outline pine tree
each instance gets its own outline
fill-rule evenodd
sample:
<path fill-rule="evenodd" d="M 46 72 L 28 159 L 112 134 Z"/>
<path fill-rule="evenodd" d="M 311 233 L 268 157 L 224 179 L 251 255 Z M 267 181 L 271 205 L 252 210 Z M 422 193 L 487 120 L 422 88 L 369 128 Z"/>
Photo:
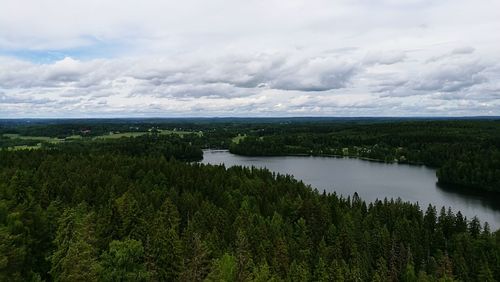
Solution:
<path fill-rule="evenodd" d="M 201 281 L 206 277 L 209 272 L 209 254 L 208 250 L 206 246 L 197 233 L 194 233 L 188 237 L 185 248 L 185 256 L 184 269 L 180 276 L 180 281 L 192 282 Z"/>
<path fill-rule="evenodd" d="M 303 263 L 298 263 L 298 262 L 294 260 L 290 266 L 287 277 L 287 280 L 291 282 L 296 282 L 309 281 L 310 277 L 310 273 L 309 273 L 307 265 Z"/>
<path fill-rule="evenodd" d="M 219 281 L 223 282 L 242 281 L 246 280 L 238 280 L 238 269 L 237 262 L 235 257 L 227 253 L 225 253 L 221 258 L 214 261 L 210 272 L 204 281 L 214 282 Z"/>
<path fill-rule="evenodd" d="M 109 246 L 109 250 L 101 255 L 101 261 L 102 269 L 99 281 L 149 281 L 151 274 L 147 271 L 144 259 L 144 249 L 141 242 L 133 239 L 127 239 L 123 241 L 112 241 Z"/>
<path fill-rule="evenodd" d="M 249 244 L 246 235 L 244 231 L 240 229 L 237 233 L 236 246 L 236 260 L 237 266 L 236 281 L 247 281 L 251 271 L 254 266 L 252 257 L 251 256 Z"/>
<path fill-rule="evenodd" d="M 493 276 L 493 274 L 492 272 L 486 263 L 482 263 L 477 277 L 477 281 L 490 282 L 496 281 Z"/>
<path fill-rule="evenodd" d="M 73 281 L 78 280 L 82 281 L 87 280 L 89 281 L 96 280 L 99 274 L 100 268 L 97 258 L 97 251 L 94 245 L 94 237 L 93 214 L 87 214 L 87 205 L 81 204 L 73 209 L 67 209 L 60 218 L 56 238 L 54 242 L 57 249 L 50 258 L 52 264 L 52 268 L 50 272 L 55 281 Z"/>
<path fill-rule="evenodd" d="M 401 281 L 406 282 L 415 282 L 418 280 L 416 275 L 415 272 L 414 266 L 412 262 L 409 262 L 406 266 L 405 271 L 403 274 Z"/>
<path fill-rule="evenodd" d="M 176 279 L 182 270 L 182 243 L 178 235 L 179 215 L 176 208 L 169 199 L 166 199 L 160 210 L 156 214 L 149 229 L 148 239 L 145 244 L 145 255 L 151 259 L 148 265 L 148 269 L 152 274 L 152 278 L 162 281 L 171 281 Z"/>
<path fill-rule="evenodd" d="M 266 261 L 253 269 L 251 282 L 272 282 L 279 281 L 271 272 L 271 271 Z"/>
<path fill-rule="evenodd" d="M 377 261 L 375 273 L 373 275 L 372 281 L 387 281 L 389 278 L 389 274 L 386 261 L 385 260 L 383 257 L 380 257 Z"/>
<path fill-rule="evenodd" d="M 330 278 L 327 267 L 323 259 L 320 257 L 315 269 L 314 274 L 314 280 L 319 282 L 323 282 L 330 281 Z"/>

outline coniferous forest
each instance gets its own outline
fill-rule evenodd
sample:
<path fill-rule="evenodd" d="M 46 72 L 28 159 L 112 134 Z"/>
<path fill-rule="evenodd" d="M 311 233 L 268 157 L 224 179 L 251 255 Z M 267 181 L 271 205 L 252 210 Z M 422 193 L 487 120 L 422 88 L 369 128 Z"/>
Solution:
<path fill-rule="evenodd" d="M 238 142 L 230 145 L 230 151 L 237 154 L 250 155 L 328 155 L 353 157 L 379 161 L 418 164 L 424 164 L 428 166 L 437 168 L 437 175 L 440 183 L 469 191 L 479 191 L 500 192 L 500 123 L 497 119 L 488 121 L 443 121 L 415 122 L 344 125 L 333 127 L 329 125 L 306 127 L 295 127 L 290 132 L 286 127 L 250 134 Z"/>
<path fill-rule="evenodd" d="M 2 137 L 3 147 L 0 151 L 0 281 L 500 281 L 500 231 L 493 230 L 476 218 L 468 218 L 440 207 L 423 207 L 395 198 L 366 203 L 355 194 L 348 197 L 322 193 L 288 176 L 275 174 L 264 169 L 204 165 L 197 162 L 202 158 L 201 148 L 228 148 L 241 154 L 334 154 L 336 147 L 350 155 L 384 160 L 395 159 L 432 164 L 439 167 L 440 180 L 458 177 L 466 184 L 472 183 L 463 172 L 473 166 L 475 178 L 483 180 L 466 187 L 498 187 L 499 138 L 498 121 L 353 124 L 349 123 L 254 123 L 226 121 L 213 125 L 202 122 L 182 123 L 168 126 L 202 134 L 159 134 L 162 125 L 156 125 L 145 135 L 112 139 L 95 139 L 87 134 L 96 136 L 112 130 L 131 130 L 131 125 L 99 123 L 90 124 L 18 126 L 3 125 L 2 133 L 65 138 L 80 132 L 83 138 L 62 142 L 44 142 L 35 149 L 12 149 L 14 145 L 30 146 L 33 140 Z M 134 124 L 132 131 L 153 126 L 149 124 Z"/>

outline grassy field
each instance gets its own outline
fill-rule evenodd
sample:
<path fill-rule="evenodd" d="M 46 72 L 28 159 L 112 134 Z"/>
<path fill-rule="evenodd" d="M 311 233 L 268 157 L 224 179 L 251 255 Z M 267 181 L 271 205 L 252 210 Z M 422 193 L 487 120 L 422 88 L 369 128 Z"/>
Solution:
<path fill-rule="evenodd" d="M 121 133 L 112 133 L 105 135 L 94 137 L 94 139 L 117 139 L 122 138 L 137 137 L 149 133 L 147 132 L 125 132 Z"/>
<path fill-rule="evenodd" d="M 22 136 L 18 134 L 3 134 L 4 137 L 7 137 L 11 139 L 33 140 L 51 143 L 58 143 L 62 141 L 64 141 L 64 139 L 54 138 L 54 137 L 34 136 Z"/>
<path fill-rule="evenodd" d="M 151 133 L 149 132 L 125 132 L 121 133 L 112 133 L 95 137 L 97 139 L 112 139 L 133 137 L 137 137 L 143 135 Z M 197 132 L 186 131 L 168 130 L 158 130 L 160 135 L 174 135 L 172 134 L 178 135 L 181 137 L 188 134 L 197 134 L 198 136 L 202 136 L 203 134 L 201 131 Z"/>
<path fill-rule="evenodd" d="M 178 135 L 182 137 L 183 136 L 189 134 L 195 134 L 201 137 L 202 135 L 203 137 L 203 132 L 201 131 L 196 132 L 192 131 L 187 131 L 169 130 L 159 130 L 160 134 L 165 135 L 177 134 Z"/>
<path fill-rule="evenodd" d="M 238 134 L 237 136 L 232 139 L 232 142 L 237 144 L 246 137 L 246 135 L 242 135 Z"/>
<path fill-rule="evenodd" d="M 24 136 L 17 134 L 3 134 L 3 137 L 13 139 L 41 141 L 36 145 L 31 146 L 27 145 L 22 145 L 9 147 L 8 150 L 21 150 L 38 149 L 42 147 L 42 142 L 49 143 L 56 144 L 62 142 L 74 141 L 83 139 L 82 135 L 72 135 L 62 139 L 57 138 L 53 137 L 37 136 Z M 91 139 L 114 139 L 136 137 L 141 136 L 146 134 L 150 134 L 150 132 L 122 132 L 118 133 L 113 133 L 97 136 Z M 196 134 L 201 137 L 204 133 L 200 131 L 198 132 L 185 131 L 173 130 L 159 130 L 159 134 L 164 135 L 170 135 L 175 134 L 181 137 L 188 134 Z"/>
<path fill-rule="evenodd" d="M 66 141 L 75 140 L 81 140 L 83 137 L 80 135 L 72 135 L 65 138 Z"/>
<path fill-rule="evenodd" d="M 28 146 L 30 145 L 25 145 L 15 146 L 7 148 L 9 150 L 15 151 L 18 150 L 35 150 L 41 148 L 41 143 L 36 144 L 38 145 Z"/>

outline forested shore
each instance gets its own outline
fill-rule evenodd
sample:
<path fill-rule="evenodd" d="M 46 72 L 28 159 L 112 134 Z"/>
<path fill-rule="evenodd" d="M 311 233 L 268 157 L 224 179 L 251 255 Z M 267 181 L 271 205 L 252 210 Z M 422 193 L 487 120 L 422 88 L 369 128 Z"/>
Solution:
<path fill-rule="evenodd" d="M 427 165 L 437 169 L 437 176 L 440 184 L 475 193 L 482 192 L 500 193 L 500 119 L 429 120 L 365 119 L 282 119 L 191 119 L 109 120 L 82 120 L 70 121 L 58 120 L 42 123 L 22 123 L 22 121 L 0 122 L 0 148 L 36 149 L 43 145 L 72 142 L 76 140 L 89 140 L 150 135 L 178 136 L 185 141 L 202 148 L 228 149 L 235 154 L 255 156 L 302 155 L 331 156 L 341 156 L 380 161 Z"/>
<path fill-rule="evenodd" d="M 313 126 L 309 128 L 305 126 L 290 130 L 284 128 L 250 134 L 229 145 L 230 152 L 242 155 L 259 156 L 299 155 L 334 156 L 341 156 L 389 162 L 416 164 L 423 164 L 437 169 L 437 176 L 440 183 L 461 189 L 475 191 L 500 192 L 500 121 L 431 121 L 429 122 L 412 122 L 346 125 L 329 128 Z"/>
<path fill-rule="evenodd" d="M 263 169 L 203 165 L 192 161 L 200 158 L 201 149 L 191 137 L 148 135 L 139 137 L 110 140 L 79 141 L 43 146 L 36 150 L 0 150 L 0 280 L 7 281 L 327 281 L 500 281 L 500 232 L 492 230 L 476 218 L 465 218 L 459 213 L 431 206 L 423 210 L 417 205 L 394 199 L 366 203 L 356 195 L 347 198 L 318 192 L 288 176 L 278 175 Z"/>

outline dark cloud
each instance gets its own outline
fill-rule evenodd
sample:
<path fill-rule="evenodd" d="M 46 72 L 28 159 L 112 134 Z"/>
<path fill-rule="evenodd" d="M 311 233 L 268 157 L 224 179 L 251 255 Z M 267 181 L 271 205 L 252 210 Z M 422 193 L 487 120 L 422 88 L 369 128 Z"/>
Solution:
<path fill-rule="evenodd" d="M 476 49 L 470 46 L 466 46 L 464 47 L 457 48 L 453 50 L 452 50 L 451 54 L 458 55 L 470 54 L 474 53 L 475 50 Z"/>
<path fill-rule="evenodd" d="M 166 95 L 180 89 L 181 96 L 190 95 L 196 97 L 214 95 L 219 95 L 229 86 L 248 89 L 257 88 L 268 88 L 280 90 L 313 91 L 325 91 L 335 89 L 344 88 L 360 68 L 356 63 L 345 61 L 335 57 L 318 57 L 297 59 L 293 57 L 285 59 L 281 56 L 259 55 L 254 57 L 234 58 L 225 58 L 211 62 L 205 62 L 203 66 L 195 65 L 187 65 L 183 68 L 179 67 L 172 68 L 168 67 L 151 70 L 143 70 L 132 71 L 131 77 L 141 80 L 141 87 L 153 87 L 155 92 L 162 92 Z"/>
<path fill-rule="evenodd" d="M 466 112 L 468 107 L 480 109 L 479 103 L 485 104 L 490 112 L 500 108 L 498 95 L 500 66 L 494 62 L 485 62 L 477 53 L 463 49 L 433 62 L 409 52 L 375 52 L 349 51 L 350 55 L 327 52 L 315 56 L 297 51 L 289 53 L 267 53 L 231 55 L 203 59 L 188 57 L 178 57 L 95 60 L 83 61 L 68 58 L 51 64 L 37 64 L 0 57 L 0 104 L 2 113 L 15 112 L 22 108 L 54 115 L 78 113 L 82 114 L 99 113 L 106 115 L 130 114 L 139 115 L 190 114 L 208 115 L 259 114 L 281 115 L 310 114 L 337 115 L 358 113 L 358 115 L 400 115 L 420 113 L 427 114 L 442 111 Z"/>
<path fill-rule="evenodd" d="M 400 51 L 387 51 L 385 52 L 374 52 L 370 53 L 365 57 L 364 62 L 365 64 L 370 65 L 380 64 L 383 65 L 390 65 L 398 63 L 404 61 L 407 57 L 405 53 Z"/>
<path fill-rule="evenodd" d="M 344 88 L 348 85 L 352 78 L 359 72 L 360 68 L 358 64 L 344 61 L 338 58 L 322 58 L 314 58 L 306 60 L 298 64 L 285 68 L 280 71 L 280 75 L 266 83 L 272 88 L 283 90 L 312 91 L 325 91 Z"/>
<path fill-rule="evenodd" d="M 38 105 L 51 103 L 56 102 L 53 100 L 44 98 L 40 98 L 26 97 L 9 95 L 0 92 L 0 105 L 5 104 L 31 104 Z"/>
<path fill-rule="evenodd" d="M 412 83 L 412 89 L 417 91 L 438 92 L 454 92 L 461 91 L 482 83 L 487 82 L 487 78 L 482 73 L 486 68 L 486 66 L 475 62 L 473 63 L 469 63 L 458 65 L 447 65 L 431 66 L 434 68 L 428 73 L 423 75 L 418 79 Z"/>
<path fill-rule="evenodd" d="M 437 61 L 428 61 L 420 66 L 419 70 L 411 75 L 404 75 L 394 74 L 386 77 L 380 76 L 376 77 L 375 91 L 383 97 L 391 97 L 428 96 L 433 96 L 437 99 L 453 100 L 462 97 L 468 98 L 468 94 L 475 93 L 481 97 L 483 88 L 491 84 L 491 80 L 495 78 L 500 72 L 495 71 L 495 65 L 490 64 L 476 59 L 465 56 L 466 57 L 453 57 L 443 58 Z"/>

